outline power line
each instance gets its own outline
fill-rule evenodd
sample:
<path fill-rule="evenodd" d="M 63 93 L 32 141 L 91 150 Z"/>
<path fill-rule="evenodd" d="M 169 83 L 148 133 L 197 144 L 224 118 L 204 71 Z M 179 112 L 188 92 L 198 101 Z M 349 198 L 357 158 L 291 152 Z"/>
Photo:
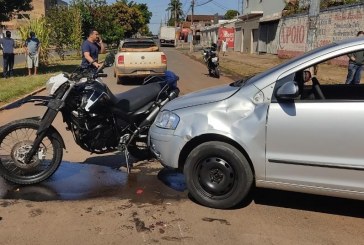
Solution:
<path fill-rule="evenodd" d="M 218 7 L 222 9 L 227 11 L 228 9 L 219 3 L 216 2 L 212 0 L 212 3 Z"/>
<path fill-rule="evenodd" d="M 206 2 L 194 5 L 197 7 L 202 6 L 209 3 L 213 1 L 214 0 L 207 0 Z"/>

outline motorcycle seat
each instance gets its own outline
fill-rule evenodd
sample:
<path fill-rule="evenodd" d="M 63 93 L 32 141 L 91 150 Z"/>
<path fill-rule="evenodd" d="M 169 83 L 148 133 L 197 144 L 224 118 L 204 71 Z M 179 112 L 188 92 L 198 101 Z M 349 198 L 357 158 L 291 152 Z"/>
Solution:
<path fill-rule="evenodd" d="M 122 93 L 110 96 L 112 100 L 116 107 L 127 113 L 134 112 L 141 108 L 150 102 L 155 100 L 160 92 L 164 84 L 158 83 L 150 83 L 152 84 L 143 85 L 132 89 Z"/>

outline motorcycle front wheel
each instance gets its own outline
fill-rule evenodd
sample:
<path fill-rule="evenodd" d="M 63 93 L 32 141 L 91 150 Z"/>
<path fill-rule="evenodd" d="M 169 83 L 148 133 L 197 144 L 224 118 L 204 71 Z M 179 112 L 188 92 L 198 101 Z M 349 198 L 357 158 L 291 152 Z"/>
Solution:
<path fill-rule="evenodd" d="M 27 154 L 30 150 L 34 141 L 40 122 L 32 119 L 22 119 L 24 120 L 15 121 L 2 127 L 0 133 L 0 175 L 5 179 L 16 184 L 27 185 L 38 183 L 48 178 L 56 171 L 60 164 L 63 156 L 62 139 L 60 135 L 53 129 L 49 129 L 46 135 L 42 140 L 35 154 L 29 163 L 25 163 L 25 159 Z"/>

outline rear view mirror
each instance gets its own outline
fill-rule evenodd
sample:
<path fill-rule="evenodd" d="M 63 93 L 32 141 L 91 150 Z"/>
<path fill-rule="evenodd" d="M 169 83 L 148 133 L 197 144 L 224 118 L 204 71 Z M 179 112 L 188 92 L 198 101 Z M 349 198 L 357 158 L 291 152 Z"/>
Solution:
<path fill-rule="evenodd" d="M 108 53 L 105 59 L 104 63 L 105 67 L 110 67 L 114 64 L 115 56 L 115 52 L 111 51 L 112 52 Z"/>
<path fill-rule="evenodd" d="M 278 99 L 287 100 L 291 100 L 296 98 L 299 94 L 299 89 L 297 84 L 293 81 L 288 81 L 290 82 L 287 82 L 280 87 L 278 89 L 276 93 L 276 98 Z"/>

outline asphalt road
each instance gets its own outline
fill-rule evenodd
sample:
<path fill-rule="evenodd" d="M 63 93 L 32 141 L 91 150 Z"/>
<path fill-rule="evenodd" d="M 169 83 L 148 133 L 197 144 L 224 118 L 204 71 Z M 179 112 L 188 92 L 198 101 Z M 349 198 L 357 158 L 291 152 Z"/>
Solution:
<path fill-rule="evenodd" d="M 214 210 L 196 204 L 189 197 L 180 176 L 176 173 L 164 170 L 158 162 L 137 162 L 130 175 L 125 174 L 125 160 L 116 154 L 92 155 L 80 149 L 73 141 L 72 136 L 58 116 L 54 124 L 63 136 L 67 149 L 64 154 L 62 166 L 51 179 L 41 184 L 28 187 L 15 186 L 0 180 L 0 244 L 127 244 L 275 244 L 364 244 L 364 221 L 363 202 L 343 199 L 268 190 L 255 190 L 249 202 L 234 210 Z M 204 88 L 230 83 L 231 79 L 224 76 L 220 79 L 210 78 L 204 65 L 190 59 L 171 48 L 166 50 L 169 68 L 180 76 L 179 86 L 184 94 Z M 42 115 L 43 109 L 29 104 L 15 109 L 0 112 L 0 125 L 19 118 Z M 111 69 L 107 69 L 109 77 L 104 80 L 114 93 L 120 93 L 137 85 L 135 84 L 117 85 Z M 174 178 L 176 185 L 169 186 L 161 182 L 167 178 Z"/>

